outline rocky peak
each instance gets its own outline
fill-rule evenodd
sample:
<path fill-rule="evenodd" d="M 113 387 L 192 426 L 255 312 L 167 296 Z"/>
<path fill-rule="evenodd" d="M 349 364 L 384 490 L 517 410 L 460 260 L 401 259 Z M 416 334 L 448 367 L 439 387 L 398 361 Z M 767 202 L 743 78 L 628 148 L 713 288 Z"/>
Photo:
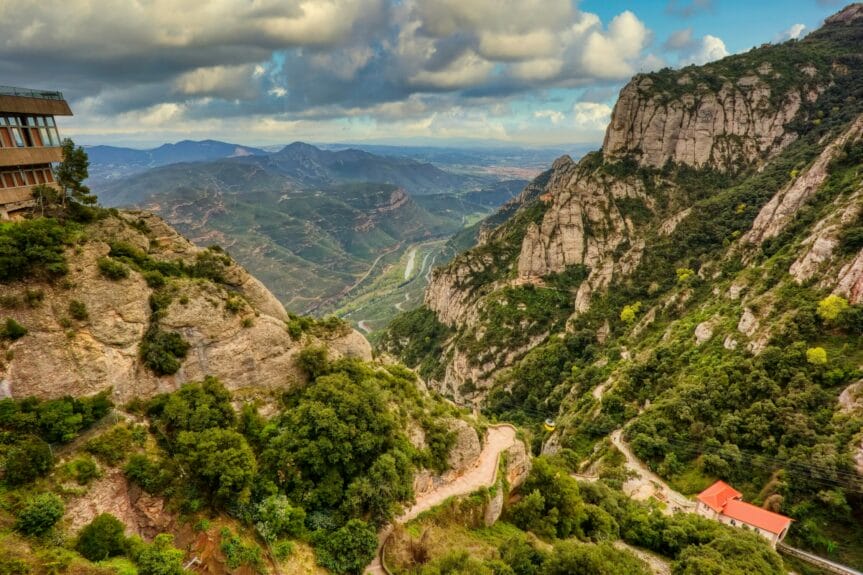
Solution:
<path fill-rule="evenodd" d="M 718 89 L 703 82 L 695 82 L 686 71 L 676 72 L 665 71 L 657 73 L 672 77 L 663 79 L 661 89 L 659 80 L 651 76 L 638 76 L 624 87 L 615 106 L 603 145 L 604 156 L 608 161 L 628 156 L 635 157 L 641 165 L 660 168 L 670 161 L 696 167 L 710 167 L 723 170 L 754 163 L 782 149 L 796 137 L 785 127 L 795 116 L 804 100 L 818 95 L 794 89 L 784 94 L 773 94 L 769 79 L 774 73 L 770 67 L 762 65 L 738 80 L 717 75 L 713 80 Z M 778 95 L 778 104 L 771 103 Z"/>
<path fill-rule="evenodd" d="M 563 272 L 567 267 L 581 264 L 590 268 L 590 277 L 581 286 L 576 297 L 576 307 L 580 312 L 587 308 L 591 292 L 608 285 L 616 271 L 621 272 L 624 266 L 628 271 L 638 260 L 638 254 L 615 261 L 614 254 L 625 243 L 639 251 L 638 244 L 633 235 L 634 226 L 621 211 L 615 201 L 625 198 L 639 200 L 650 206 L 651 201 L 639 183 L 623 179 L 610 178 L 601 173 L 582 169 L 572 161 L 557 160 L 544 197 L 548 196 L 550 204 L 540 224 L 530 224 L 523 239 L 518 262 L 518 276 L 524 281 L 530 281 L 550 274 Z"/>
<path fill-rule="evenodd" d="M 837 13 L 825 19 L 825 25 L 848 24 L 856 20 L 863 18 L 863 3 L 855 3 L 849 5 Z"/>
<path fill-rule="evenodd" d="M 202 251 L 153 214 L 121 212 L 87 226 L 86 239 L 68 250 L 69 273 L 60 282 L 22 281 L 1 285 L 4 298 L 0 305 L 0 317 L 12 318 L 29 330 L 26 336 L 12 342 L 0 341 L 6 360 L 0 363 L 0 397 L 21 397 L 33 395 L 44 398 L 90 395 L 111 388 L 116 404 L 176 389 L 184 382 L 200 380 L 209 374 L 220 378 L 228 388 L 267 400 L 271 392 L 305 380 L 295 365 L 296 356 L 311 339 L 309 335 L 296 340 L 288 333 L 284 308 L 263 285 L 233 261 L 226 267 L 221 282 L 181 277 L 170 279 L 171 300 L 162 311 L 161 326 L 166 330 L 179 333 L 191 348 L 175 375 L 157 376 L 142 363 L 138 348 L 151 322 L 152 310 L 148 301 L 154 292 L 141 273 L 131 269 L 125 278 L 111 281 L 99 272 L 99 261 L 108 255 L 112 241 L 130 244 L 157 261 L 191 263 Z M 334 357 L 347 355 L 371 359 L 371 347 L 360 334 L 347 330 L 323 341 Z M 71 301 L 79 302 L 88 313 L 78 320 L 69 317 Z M 40 293 L 39 305 L 21 305 L 28 293 Z"/>

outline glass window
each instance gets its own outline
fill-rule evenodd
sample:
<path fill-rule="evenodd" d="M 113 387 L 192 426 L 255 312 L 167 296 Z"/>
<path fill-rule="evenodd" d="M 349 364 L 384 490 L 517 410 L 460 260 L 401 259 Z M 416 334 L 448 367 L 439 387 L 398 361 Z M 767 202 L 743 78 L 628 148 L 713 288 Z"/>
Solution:
<path fill-rule="evenodd" d="M 44 146 L 54 145 L 50 137 L 47 129 L 43 127 L 39 128 L 39 132 L 43 147 Z"/>
<path fill-rule="evenodd" d="M 16 186 L 20 187 L 26 185 L 23 175 L 20 171 L 14 173 Z"/>
<path fill-rule="evenodd" d="M 11 128 L 12 137 L 17 147 L 24 147 L 24 141 L 22 137 L 20 128 Z"/>
<path fill-rule="evenodd" d="M 37 123 L 39 127 L 45 126 L 45 117 L 43 116 L 38 116 L 37 119 Z"/>
<path fill-rule="evenodd" d="M 1 116 L 0 117 L 0 126 L 4 126 L 6 125 L 6 121 L 5 117 Z"/>
<path fill-rule="evenodd" d="M 58 132 L 56 128 L 53 128 L 49 130 L 51 137 L 52 135 L 51 140 L 54 146 L 59 146 L 61 145 L 61 140 Z"/>
<path fill-rule="evenodd" d="M 48 126 L 55 126 L 55 122 L 53 116 L 49 116 L 46 118 Z"/>
<path fill-rule="evenodd" d="M 36 121 L 34 117 L 33 116 L 29 116 L 25 119 L 27 120 L 27 124 L 28 126 L 35 127 L 36 125 Z"/>

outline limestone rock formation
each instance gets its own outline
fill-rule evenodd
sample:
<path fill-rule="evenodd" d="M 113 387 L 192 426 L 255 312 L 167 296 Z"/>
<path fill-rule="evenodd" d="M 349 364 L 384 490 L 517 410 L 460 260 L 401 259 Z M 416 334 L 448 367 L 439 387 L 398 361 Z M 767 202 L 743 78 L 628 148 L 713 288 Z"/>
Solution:
<path fill-rule="evenodd" d="M 518 272 L 520 279 L 529 280 L 564 271 L 570 265 L 585 264 L 590 270 L 588 281 L 582 284 L 576 298 L 576 309 L 581 312 L 588 306 L 591 293 L 608 285 L 615 273 L 625 272 L 636 266 L 643 246 L 634 241 L 634 226 L 619 209 L 615 201 L 626 198 L 640 200 L 649 206 L 653 201 L 639 185 L 631 181 L 605 177 L 583 170 L 566 155 L 555 162 L 547 190 L 551 203 L 539 225 L 533 224 L 528 226 L 518 259 Z M 629 258 L 623 257 L 615 261 L 614 252 L 629 239 L 633 247 Z"/>
<path fill-rule="evenodd" d="M 818 98 L 817 89 L 807 85 L 808 76 L 801 69 L 799 87 L 783 94 L 773 94 L 770 80 L 774 73 L 770 66 L 761 66 L 735 81 L 716 72 L 712 80 L 721 85 L 718 90 L 682 71 L 669 80 L 670 86 L 659 86 L 660 75 L 639 75 L 624 87 L 614 108 L 603 146 L 606 159 L 635 156 L 641 165 L 660 168 L 668 162 L 727 170 L 755 163 L 779 151 L 795 139 L 795 134 L 786 128 L 805 100 Z M 771 100 L 778 97 L 779 105 L 772 105 Z"/>
<path fill-rule="evenodd" d="M 132 270 L 127 279 L 109 280 L 99 273 L 97 261 L 109 253 L 109 242 L 123 241 L 137 247 L 156 260 L 193 262 L 200 250 L 154 215 L 122 212 L 88 226 L 88 240 L 68 251 L 69 273 L 62 281 L 53 284 L 30 281 L 4 285 L 5 295 L 20 301 L 28 291 L 41 293 L 44 299 L 34 307 L 18 305 L 2 312 L 27 327 L 28 335 L 3 347 L 9 360 L 0 365 L 0 391 L 6 396 L 22 397 L 32 395 L 48 398 L 69 395 L 89 395 L 111 387 L 116 404 L 173 390 L 183 383 L 212 375 L 220 378 L 234 392 L 245 390 L 260 396 L 304 380 L 294 361 L 305 342 L 293 340 L 286 330 L 284 308 L 262 284 L 233 262 L 225 269 L 224 282 L 216 283 L 193 278 L 176 278 L 171 281 L 175 292 L 159 324 L 165 329 L 178 332 L 192 347 L 176 375 L 158 377 L 142 364 L 138 347 L 150 323 L 151 310 L 148 301 L 152 291 L 140 273 Z M 333 357 L 345 355 L 369 359 L 372 354 L 367 340 L 350 329 L 326 342 Z M 89 318 L 78 321 L 70 317 L 69 304 L 74 300 L 84 304 Z M 240 311 L 229 311 L 227 302 L 239 298 Z"/>
<path fill-rule="evenodd" d="M 829 164 L 846 143 L 860 138 L 863 133 L 863 116 L 861 116 L 841 135 L 824 148 L 822 152 L 809 168 L 799 175 L 784 189 L 775 194 L 761 210 L 753 223 L 751 230 L 744 237 L 744 241 L 755 244 L 760 244 L 765 240 L 776 236 L 786 227 L 800 208 L 816 193 L 827 177 Z"/>

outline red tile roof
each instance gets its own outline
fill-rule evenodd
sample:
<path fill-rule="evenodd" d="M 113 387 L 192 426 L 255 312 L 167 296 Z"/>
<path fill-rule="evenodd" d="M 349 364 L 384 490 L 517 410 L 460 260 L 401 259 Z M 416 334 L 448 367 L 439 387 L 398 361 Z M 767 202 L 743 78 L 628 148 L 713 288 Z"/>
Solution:
<path fill-rule="evenodd" d="M 728 501 L 742 497 L 741 493 L 737 491 L 727 484 L 721 481 L 717 481 L 698 495 L 697 499 L 715 511 L 721 513 L 723 509 Z"/>
<path fill-rule="evenodd" d="M 754 526 L 778 535 L 789 526 L 792 521 L 790 518 L 769 511 L 742 501 L 732 499 L 727 502 L 722 512 L 726 516 L 749 525 Z"/>

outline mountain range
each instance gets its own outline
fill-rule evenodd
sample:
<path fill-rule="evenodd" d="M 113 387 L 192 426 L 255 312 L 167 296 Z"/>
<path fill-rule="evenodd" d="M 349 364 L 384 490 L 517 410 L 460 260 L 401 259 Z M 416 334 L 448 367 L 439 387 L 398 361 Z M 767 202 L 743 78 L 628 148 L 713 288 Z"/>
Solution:
<path fill-rule="evenodd" d="M 173 163 L 148 169 L 116 180 L 91 182 L 103 205 L 142 207 L 160 214 L 190 238 L 202 245 L 219 243 L 262 280 L 293 310 L 310 311 L 335 306 L 358 282 L 377 275 L 413 243 L 444 239 L 518 194 L 524 180 L 499 180 L 495 177 L 448 173 L 428 163 L 401 157 L 379 156 L 355 149 L 328 151 L 298 141 L 274 153 L 258 152 L 206 161 Z M 189 157 L 236 150 L 230 146 L 208 142 L 197 152 L 193 143 L 176 144 Z M 96 155 L 92 163 L 97 165 L 105 156 Z"/>
<path fill-rule="evenodd" d="M 621 440 L 673 489 L 691 497 L 718 479 L 737 485 L 746 500 L 794 519 L 788 542 L 863 568 L 863 241 L 863 5 L 855 4 L 826 20 L 824 26 L 800 40 L 764 46 L 702 66 L 637 75 L 621 91 L 601 148 L 577 161 L 564 155 L 495 215 L 454 237 L 449 246 L 458 255 L 433 273 L 422 306 L 394 319 L 380 347 L 418 369 L 429 386 L 459 403 L 483 407 L 488 415 L 533 425 L 535 451 L 577 462 L 578 473 L 612 475 L 622 470 Z M 553 434 L 543 430 L 546 418 L 557 423 Z"/>

